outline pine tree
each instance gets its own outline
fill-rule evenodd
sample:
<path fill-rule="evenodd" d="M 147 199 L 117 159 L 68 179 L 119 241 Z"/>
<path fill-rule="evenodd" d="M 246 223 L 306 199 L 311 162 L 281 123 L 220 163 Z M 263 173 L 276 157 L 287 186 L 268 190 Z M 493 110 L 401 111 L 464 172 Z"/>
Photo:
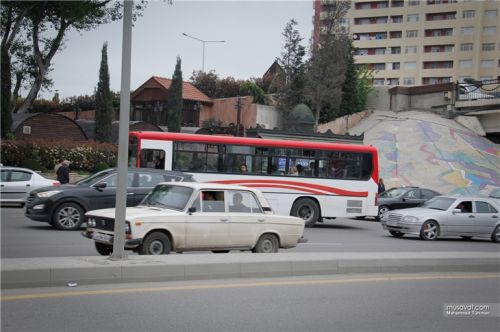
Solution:
<path fill-rule="evenodd" d="M 345 79 L 344 83 L 342 87 L 342 97 L 340 105 L 340 110 L 339 115 L 342 116 L 352 114 L 357 112 L 362 111 L 358 96 L 357 85 L 357 73 L 356 68 L 354 62 L 354 58 L 353 54 L 355 50 L 351 40 L 350 43 L 349 52 L 347 60 L 347 66 L 345 75 Z"/>
<path fill-rule="evenodd" d="M 183 90 L 182 92 L 183 83 L 181 67 L 181 58 L 177 56 L 177 61 L 174 73 L 172 77 L 172 82 L 168 92 L 168 108 L 167 124 L 169 132 L 180 132 L 182 112 L 183 108 Z"/>
<path fill-rule="evenodd" d="M 95 139 L 100 142 L 111 142 L 112 122 L 112 96 L 109 85 L 110 78 L 109 75 L 107 59 L 107 43 L 104 43 L 102 50 L 102 56 L 99 74 L 99 80 L 95 96 L 96 96 L 95 128 Z"/>

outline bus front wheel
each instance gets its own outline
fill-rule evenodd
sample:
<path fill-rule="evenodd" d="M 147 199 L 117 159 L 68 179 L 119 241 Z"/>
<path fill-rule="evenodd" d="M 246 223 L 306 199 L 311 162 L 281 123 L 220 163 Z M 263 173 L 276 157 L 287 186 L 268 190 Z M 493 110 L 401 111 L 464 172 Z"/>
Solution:
<path fill-rule="evenodd" d="M 292 207 L 291 214 L 293 216 L 299 217 L 305 221 L 305 227 L 314 227 L 315 223 L 320 219 L 320 210 L 318 204 L 313 199 L 307 198 L 301 198 L 294 203 Z"/>

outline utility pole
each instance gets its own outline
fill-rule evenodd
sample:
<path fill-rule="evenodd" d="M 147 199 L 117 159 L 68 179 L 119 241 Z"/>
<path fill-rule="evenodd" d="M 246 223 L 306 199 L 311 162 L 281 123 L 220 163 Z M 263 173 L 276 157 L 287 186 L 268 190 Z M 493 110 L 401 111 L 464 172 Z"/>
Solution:
<path fill-rule="evenodd" d="M 241 113 L 242 101 L 240 96 L 238 96 L 237 99 L 237 101 L 235 105 L 235 108 L 237 112 L 237 119 L 236 132 L 236 136 L 240 136 L 240 129 L 241 117 Z"/>

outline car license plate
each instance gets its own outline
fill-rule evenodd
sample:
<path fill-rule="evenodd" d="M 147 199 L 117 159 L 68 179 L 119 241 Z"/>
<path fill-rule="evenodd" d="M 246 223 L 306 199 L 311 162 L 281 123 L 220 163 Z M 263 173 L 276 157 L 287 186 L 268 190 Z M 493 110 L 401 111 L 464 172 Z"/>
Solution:
<path fill-rule="evenodd" d="M 111 243 L 113 238 L 112 236 L 106 234 L 98 233 L 94 232 L 92 235 L 92 239 L 103 242 Z"/>

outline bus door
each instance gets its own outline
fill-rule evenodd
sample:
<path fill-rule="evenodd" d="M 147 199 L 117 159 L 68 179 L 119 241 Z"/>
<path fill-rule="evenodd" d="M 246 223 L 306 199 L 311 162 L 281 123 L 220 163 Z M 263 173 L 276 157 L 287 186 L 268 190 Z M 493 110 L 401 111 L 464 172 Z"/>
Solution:
<path fill-rule="evenodd" d="M 141 149 L 139 157 L 140 159 L 140 168 L 147 168 L 166 169 L 170 170 L 172 166 L 170 157 L 172 150 L 172 141 L 147 140 L 141 140 Z"/>

